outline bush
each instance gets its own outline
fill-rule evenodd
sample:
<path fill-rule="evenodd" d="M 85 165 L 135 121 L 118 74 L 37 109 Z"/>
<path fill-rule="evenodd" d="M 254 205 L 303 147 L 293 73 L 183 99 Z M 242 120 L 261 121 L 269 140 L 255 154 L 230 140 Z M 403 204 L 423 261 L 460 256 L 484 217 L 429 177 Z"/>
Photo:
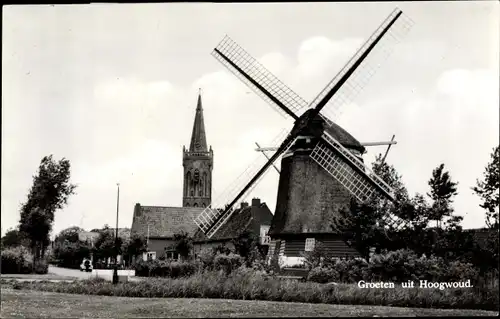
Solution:
<path fill-rule="evenodd" d="M 48 272 L 48 264 L 47 260 L 40 260 L 36 262 L 35 261 L 34 273 L 37 274 L 47 274 Z"/>
<path fill-rule="evenodd" d="M 22 246 L 12 248 L 8 248 L 1 251 L 1 274 L 28 274 L 32 272 L 32 266 L 33 258 L 28 249 Z"/>
<path fill-rule="evenodd" d="M 214 261 L 216 254 L 214 250 L 215 249 L 203 248 L 198 255 L 198 258 L 201 263 L 204 270 L 213 270 L 214 268 Z"/>
<path fill-rule="evenodd" d="M 229 274 L 244 264 L 244 260 L 241 256 L 236 254 L 231 253 L 227 255 L 223 254 L 219 254 L 215 256 L 214 261 L 214 266 L 215 270 L 221 270 L 225 272 L 227 274 Z"/>
<path fill-rule="evenodd" d="M 314 268 L 308 273 L 307 280 L 308 281 L 320 283 L 324 283 L 333 282 L 337 281 L 339 277 L 339 274 L 335 269 L 323 267 L 317 267 L 315 268 Z"/>
<path fill-rule="evenodd" d="M 168 277 L 172 278 L 187 277 L 193 275 L 202 266 L 198 263 L 194 262 L 185 262 L 165 261 L 157 260 L 145 261 L 139 260 L 134 266 L 136 276 L 147 277 Z"/>

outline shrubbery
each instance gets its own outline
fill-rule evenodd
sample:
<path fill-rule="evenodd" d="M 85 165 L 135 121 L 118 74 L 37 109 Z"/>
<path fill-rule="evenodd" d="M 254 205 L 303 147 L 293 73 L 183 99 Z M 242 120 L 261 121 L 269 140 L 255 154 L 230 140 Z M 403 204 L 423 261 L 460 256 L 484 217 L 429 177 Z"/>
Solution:
<path fill-rule="evenodd" d="M 27 248 L 21 246 L 17 246 L 19 247 L 3 249 L 1 252 L 1 274 L 28 274 L 32 273 L 41 274 L 46 274 L 48 271 L 48 265 L 46 260 L 40 260 L 35 263 L 34 270 L 33 267 L 33 259 L 32 255 Z"/>
<path fill-rule="evenodd" d="M 381 254 L 373 254 L 368 263 L 362 259 L 338 260 L 325 260 L 322 265 L 314 268 L 309 273 L 308 280 L 320 283 L 329 282 L 334 282 L 353 283 L 360 280 L 381 281 L 404 282 L 408 280 L 418 280 L 441 281 L 447 282 L 452 281 L 464 281 L 469 279 L 473 281 L 477 280 L 479 273 L 471 264 L 463 263 L 458 261 L 446 262 L 441 258 L 437 257 L 419 257 L 410 250 L 399 250 Z"/>
<path fill-rule="evenodd" d="M 231 253 L 227 255 L 225 254 L 220 254 L 216 255 L 213 262 L 214 262 L 214 269 L 217 270 L 222 270 L 227 274 L 229 274 L 244 264 L 245 261 L 244 258 L 237 254 Z"/>
<path fill-rule="evenodd" d="M 147 277 L 168 277 L 172 278 L 187 277 L 193 275 L 197 270 L 201 268 L 199 263 L 189 262 L 185 262 L 165 261 L 157 260 L 145 261 L 139 260 L 135 265 L 135 272 L 136 276 Z"/>

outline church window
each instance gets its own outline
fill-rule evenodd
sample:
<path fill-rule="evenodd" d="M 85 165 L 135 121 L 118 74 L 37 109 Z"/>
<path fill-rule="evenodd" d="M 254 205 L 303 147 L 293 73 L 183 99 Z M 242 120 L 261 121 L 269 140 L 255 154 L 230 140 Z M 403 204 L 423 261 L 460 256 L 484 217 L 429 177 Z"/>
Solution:
<path fill-rule="evenodd" d="M 193 207 L 198 207 L 198 205 L 199 204 L 195 203 L 194 202 Z"/>
<path fill-rule="evenodd" d="M 190 205 L 188 204 L 186 204 L 185 207 L 190 207 Z"/>
<path fill-rule="evenodd" d="M 190 194 L 192 198 L 194 195 L 194 189 L 191 189 Z"/>
<path fill-rule="evenodd" d="M 189 190 L 191 187 L 191 172 L 188 171 L 186 175 L 185 188 L 185 193 L 187 197 Z"/>
<path fill-rule="evenodd" d="M 202 203 L 202 207 L 205 208 L 206 207 L 205 203 Z"/>
<path fill-rule="evenodd" d="M 208 193 L 208 185 L 207 174 L 205 171 L 203 174 L 203 181 L 204 189 L 205 197 Z"/>

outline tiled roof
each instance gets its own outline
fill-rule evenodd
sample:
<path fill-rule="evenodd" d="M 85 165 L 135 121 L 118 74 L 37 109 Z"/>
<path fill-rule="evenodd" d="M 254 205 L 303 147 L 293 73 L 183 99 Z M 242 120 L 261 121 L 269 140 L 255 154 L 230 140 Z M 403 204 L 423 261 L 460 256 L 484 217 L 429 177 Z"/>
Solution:
<path fill-rule="evenodd" d="M 171 207 L 149 206 L 141 206 L 136 204 L 134 211 L 134 214 L 131 232 L 146 236 L 148 232 L 148 223 L 149 225 L 149 237 L 158 238 L 172 238 L 175 234 L 183 231 L 188 233 L 189 235 L 193 235 L 197 228 L 196 224 L 194 222 L 194 218 L 198 216 L 203 210 L 203 208 L 185 207 Z"/>
<path fill-rule="evenodd" d="M 245 231 L 250 231 L 258 235 L 260 231 L 260 225 L 270 225 L 273 215 L 265 203 L 260 203 L 255 206 L 248 206 L 244 208 L 240 208 L 236 210 L 225 224 L 214 234 L 210 240 L 222 240 L 235 238 Z M 205 241 L 209 239 L 199 230 L 197 230 L 194 236 L 194 241 Z"/>

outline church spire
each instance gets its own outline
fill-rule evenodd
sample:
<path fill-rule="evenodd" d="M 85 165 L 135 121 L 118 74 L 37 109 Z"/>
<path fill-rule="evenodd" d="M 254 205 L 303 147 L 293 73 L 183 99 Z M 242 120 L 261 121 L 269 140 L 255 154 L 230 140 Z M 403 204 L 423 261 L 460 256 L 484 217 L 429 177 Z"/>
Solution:
<path fill-rule="evenodd" d="M 195 118 L 192 132 L 191 141 L 189 149 L 189 152 L 208 152 L 205 129 L 204 123 L 203 112 L 201 97 L 201 88 L 199 92 L 196 110 Z"/>

